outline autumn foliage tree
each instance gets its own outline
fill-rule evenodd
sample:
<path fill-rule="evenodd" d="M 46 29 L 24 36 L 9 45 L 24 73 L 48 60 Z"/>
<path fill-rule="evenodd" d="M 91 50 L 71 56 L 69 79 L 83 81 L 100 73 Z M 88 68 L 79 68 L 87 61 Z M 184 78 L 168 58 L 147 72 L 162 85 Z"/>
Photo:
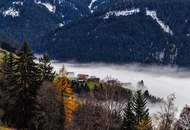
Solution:
<path fill-rule="evenodd" d="M 146 118 L 142 119 L 142 120 L 138 122 L 137 126 L 137 130 L 152 130 L 151 125 L 151 123 L 149 119 L 147 118 Z"/>
<path fill-rule="evenodd" d="M 76 103 L 76 98 L 73 91 L 71 83 L 71 81 L 65 77 L 59 77 L 61 78 L 57 79 L 56 84 L 57 89 L 63 103 L 64 103 L 65 109 L 65 123 L 66 127 L 69 127 L 72 121 L 74 113 L 78 107 L 79 106 L 77 102 Z"/>

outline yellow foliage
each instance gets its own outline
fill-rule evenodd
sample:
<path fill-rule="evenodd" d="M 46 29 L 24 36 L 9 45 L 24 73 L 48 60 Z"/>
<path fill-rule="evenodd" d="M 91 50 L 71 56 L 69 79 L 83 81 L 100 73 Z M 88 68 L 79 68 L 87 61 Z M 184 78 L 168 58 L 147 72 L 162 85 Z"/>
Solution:
<path fill-rule="evenodd" d="M 145 120 L 142 120 L 139 122 L 137 126 L 137 130 L 150 130 L 151 128 L 151 122 L 149 120 L 143 119 Z"/>
<path fill-rule="evenodd" d="M 77 109 L 79 106 L 80 105 L 76 102 L 76 98 L 72 89 L 71 82 L 70 80 L 65 77 L 61 77 L 63 78 L 59 78 L 56 82 L 56 86 L 58 91 L 62 98 L 65 108 L 65 122 L 66 126 L 69 126 L 71 124 L 73 117 L 74 113 Z"/>
<path fill-rule="evenodd" d="M 4 127 L 0 127 L 0 130 L 14 130 L 9 128 Z"/>
<path fill-rule="evenodd" d="M 68 98 L 64 100 L 65 107 L 66 107 L 65 111 L 66 119 L 67 117 L 66 122 L 70 123 L 72 120 L 73 115 L 76 110 L 79 106 L 76 101 L 76 100 L 75 96 Z"/>
<path fill-rule="evenodd" d="M 60 94 L 64 94 L 62 95 L 68 97 L 73 96 L 73 92 L 71 84 L 71 82 L 69 81 L 70 80 L 65 77 L 61 78 L 59 78 L 56 83 L 57 89 Z"/>

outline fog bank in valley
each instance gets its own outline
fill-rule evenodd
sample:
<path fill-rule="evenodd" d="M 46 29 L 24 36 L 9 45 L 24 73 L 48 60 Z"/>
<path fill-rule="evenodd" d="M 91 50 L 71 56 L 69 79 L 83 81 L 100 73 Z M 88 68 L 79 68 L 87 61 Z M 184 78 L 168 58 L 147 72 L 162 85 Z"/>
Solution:
<path fill-rule="evenodd" d="M 83 74 L 87 74 L 99 77 L 102 79 L 108 76 L 110 76 L 113 78 L 117 79 L 122 82 L 126 83 L 131 82 L 135 87 L 137 83 L 137 82 L 141 80 L 144 80 L 144 82 L 151 94 L 161 97 L 166 98 L 169 94 L 174 93 L 175 93 L 176 97 L 176 106 L 178 107 L 178 111 L 180 111 L 186 104 L 190 104 L 190 70 L 181 68 L 165 66 L 144 66 L 136 64 L 117 65 L 105 64 L 76 64 L 64 63 L 66 70 L 70 72 L 75 72 L 75 74 L 81 73 Z M 56 71 L 57 71 L 62 67 L 63 63 L 53 62 L 53 66 L 54 66 Z"/>

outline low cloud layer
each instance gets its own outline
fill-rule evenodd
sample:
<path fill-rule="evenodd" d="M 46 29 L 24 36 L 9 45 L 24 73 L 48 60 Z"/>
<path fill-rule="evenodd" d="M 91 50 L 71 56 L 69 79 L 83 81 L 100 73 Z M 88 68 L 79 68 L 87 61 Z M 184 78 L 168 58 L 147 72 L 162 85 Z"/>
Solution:
<path fill-rule="evenodd" d="M 173 67 L 165 66 L 144 66 L 136 64 L 117 65 L 105 64 L 72 64 L 66 63 L 65 66 L 67 70 L 67 71 L 71 71 L 76 73 L 76 74 L 80 73 L 87 74 L 100 77 L 102 79 L 108 76 L 110 76 L 117 79 L 122 82 L 131 82 L 135 87 L 137 83 L 137 82 L 141 80 L 144 80 L 144 82 L 151 94 L 157 96 L 166 98 L 169 94 L 174 93 L 175 93 L 176 97 L 176 107 L 177 105 L 179 112 L 186 104 L 190 104 L 190 70 L 182 68 Z M 61 68 L 63 64 L 61 63 L 53 63 L 54 66 L 57 71 Z"/>

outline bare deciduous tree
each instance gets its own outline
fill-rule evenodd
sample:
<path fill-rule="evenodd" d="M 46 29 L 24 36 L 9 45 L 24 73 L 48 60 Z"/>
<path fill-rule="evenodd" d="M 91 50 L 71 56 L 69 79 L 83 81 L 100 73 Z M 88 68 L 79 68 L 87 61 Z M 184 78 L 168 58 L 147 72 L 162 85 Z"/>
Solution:
<path fill-rule="evenodd" d="M 75 114 L 75 116 L 73 122 L 73 129 L 76 130 L 117 130 L 119 129 L 122 122 L 121 117 L 121 113 L 124 107 L 127 100 L 128 95 L 126 94 L 129 94 L 128 91 L 124 91 L 126 90 L 119 85 L 121 84 L 108 84 L 104 84 L 95 88 L 95 89 L 88 93 L 82 94 L 81 94 L 79 99 L 78 97 L 79 102 L 82 104 L 78 111 Z"/>
<path fill-rule="evenodd" d="M 177 108 L 176 108 L 174 103 L 176 96 L 175 98 L 175 94 L 172 94 L 168 96 L 166 101 L 164 103 L 163 107 L 161 107 L 161 113 L 160 111 L 158 115 L 159 119 L 158 117 L 159 121 L 159 130 L 171 130 L 172 128 L 172 126 L 175 120 L 175 114 L 177 110 Z"/>
<path fill-rule="evenodd" d="M 53 130 L 63 130 L 64 128 L 64 107 L 62 103 L 58 100 L 58 96 L 55 85 L 53 83 L 49 82 L 45 82 L 42 84 L 37 96 L 37 101 L 39 105 L 39 111 L 37 115 L 36 114 L 36 119 L 34 119 L 36 125 L 36 129 L 40 129 Z"/>
<path fill-rule="evenodd" d="M 185 106 L 187 107 L 183 107 L 185 108 L 183 109 L 181 115 L 180 113 L 180 118 L 178 120 L 175 124 L 175 130 L 189 130 L 190 128 L 190 107 L 189 106 Z"/>
<path fill-rule="evenodd" d="M 102 107 L 102 105 L 95 104 L 91 102 L 86 102 L 86 104 L 82 105 L 79 109 L 75 114 L 75 117 L 74 117 L 72 130 L 118 130 L 121 124 L 120 115 L 119 115 L 115 112 L 113 112 Z"/>

